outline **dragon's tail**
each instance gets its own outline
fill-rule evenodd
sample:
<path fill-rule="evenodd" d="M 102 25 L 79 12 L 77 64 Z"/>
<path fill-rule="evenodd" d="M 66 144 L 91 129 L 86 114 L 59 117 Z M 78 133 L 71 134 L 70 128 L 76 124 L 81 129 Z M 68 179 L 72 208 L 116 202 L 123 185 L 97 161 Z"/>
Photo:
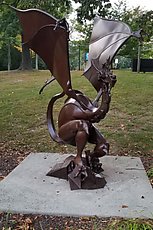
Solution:
<path fill-rule="evenodd" d="M 59 99 L 60 98 L 61 98 L 66 94 L 63 92 L 58 94 L 57 94 L 51 98 L 50 102 L 49 102 L 47 110 L 47 121 L 49 133 L 52 139 L 58 143 L 59 143 L 63 144 L 64 142 L 59 136 L 56 131 L 56 129 L 54 125 L 53 114 L 53 108 L 55 101 Z"/>

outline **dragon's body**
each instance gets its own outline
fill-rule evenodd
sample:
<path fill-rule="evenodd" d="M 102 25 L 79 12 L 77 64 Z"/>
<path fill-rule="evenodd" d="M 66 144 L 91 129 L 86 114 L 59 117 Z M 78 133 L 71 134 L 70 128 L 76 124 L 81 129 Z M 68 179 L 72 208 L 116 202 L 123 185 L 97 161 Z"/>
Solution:
<path fill-rule="evenodd" d="M 82 95 L 81 96 L 86 100 L 83 100 L 87 102 L 86 105 L 90 110 L 84 110 L 80 105 L 75 99 L 69 99 L 65 104 L 61 110 L 58 117 L 59 137 L 67 143 L 73 145 L 77 147 L 77 156 L 75 160 L 76 163 L 79 164 L 81 163 L 81 158 L 83 150 L 84 149 L 87 142 L 91 143 L 96 145 L 96 146 L 90 157 L 101 157 L 108 153 L 109 147 L 109 146 L 105 139 L 102 135 L 93 124 L 94 122 L 98 122 L 103 118 L 104 118 L 108 110 L 109 104 L 109 103 L 105 106 L 107 110 L 99 112 L 97 115 L 93 112 L 97 110 L 97 109 L 90 100 L 86 97 Z"/>

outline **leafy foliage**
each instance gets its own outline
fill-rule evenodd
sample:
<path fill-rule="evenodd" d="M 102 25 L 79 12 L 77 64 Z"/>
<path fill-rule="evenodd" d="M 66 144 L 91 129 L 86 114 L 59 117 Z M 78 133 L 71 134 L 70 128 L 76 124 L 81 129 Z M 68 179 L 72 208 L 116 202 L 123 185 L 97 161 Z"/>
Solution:
<path fill-rule="evenodd" d="M 126 23 L 131 27 L 132 31 L 137 31 L 142 28 L 143 42 L 149 42 L 153 36 L 152 24 L 153 22 L 153 11 L 146 11 L 138 7 L 130 9 L 129 9 L 125 0 L 122 0 L 115 4 L 114 8 L 111 8 L 109 15 L 111 18 L 116 19 L 122 21 Z M 129 57 L 134 58 L 137 56 L 138 44 L 138 40 L 136 39 L 130 39 L 122 48 L 119 53 L 121 56 L 125 56 Z"/>
<path fill-rule="evenodd" d="M 131 27 L 132 31 L 136 31 L 140 29 L 144 30 L 143 31 L 143 38 L 144 42 L 149 42 L 153 36 L 152 24 L 153 22 L 153 11 L 145 11 L 139 7 L 133 8 L 134 9 L 129 9 L 127 5 L 126 0 L 119 0 L 112 8 L 108 1 L 97 1 L 90 1 L 76 0 L 75 2 L 79 3 L 81 4 L 77 11 L 77 16 L 78 22 L 76 25 L 76 29 L 80 32 L 84 34 L 84 38 L 86 43 L 88 43 L 90 38 L 91 30 L 92 19 L 94 18 L 95 14 L 98 14 L 103 17 L 122 21 L 126 23 Z M 119 55 L 124 56 L 128 58 L 135 58 L 137 57 L 138 47 L 138 40 L 134 38 L 131 39 L 125 44 L 119 52 Z M 148 50 L 141 54 L 146 57 L 148 56 L 148 57 L 152 56 L 152 53 L 148 52 Z M 81 24 L 83 21 L 83 25 Z"/>
<path fill-rule="evenodd" d="M 24 0 L 6 0 L 5 3 L 21 9 L 33 8 L 37 8 L 48 12 L 48 13 L 52 14 L 56 17 L 63 17 L 70 12 L 71 6 L 71 1 L 69 0 L 48 0 L 44 1 L 42 0 L 28 0 L 30 1 Z"/>
<path fill-rule="evenodd" d="M 0 58 L 0 71 L 5 70 L 9 69 L 8 68 L 8 60 L 7 56 L 8 52 L 7 47 L 8 46 L 4 45 L 1 47 Z M 10 50 L 11 48 L 11 53 L 13 57 L 11 61 L 11 65 L 12 69 L 17 69 L 21 60 L 21 54 L 15 47 L 11 45 Z"/>
<path fill-rule="evenodd" d="M 107 9 L 110 8 L 111 4 L 109 0 L 100 0 L 102 1 L 96 0 L 74 0 L 75 3 L 80 3 L 80 5 L 78 9 L 77 10 L 77 16 L 78 22 L 82 24 L 83 22 L 87 20 L 91 20 L 97 15 L 104 17 L 107 15 Z"/>
<path fill-rule="evenodd" d="M 2 6 L 0 9 L 0 20 L 1 18 L 0 29 L 1 45 L 4 44 L 8 44 L 8 41 L 15 44 L 16 42 L 16 38 L 18 30 L 19 32 L 19 27 L 17 21 L 18 21 L 16 16 L 15 12 L 6 7 Z"/>
<path fill-rule="evenodd" d="M 84 40 L 79 40 L 81 41 L 71 41 L 69 44 L 69 52 L 70 66 L 71 70 L 77 70 L 84 69 L 86 60 L 85 59 L 85 55 L 88 51 L 89 46 L 87 42 L 87 45 Z"/>
<path fill-rule="evenodd" d="M 97 15 L 101 16 L 102 17 L 106 17 L 108 13 L 108 11 L 111 6 L 110 0 L 100 0 L 102 1 L 96 0 L 74 0 L 75 3 L 79 3 L 80 5 L 77 9 L 77 21 L 75 24 L 75 29 L 80 32 L 82 36 L 82 41 L 84 38 L 84 43 L 87 44 L 89 44 L 90 34 L 91 36 L 91 30 L 93 22 L 94 17 Z"/>
<path fill-rule="evenodd" d="M 10 68 L 10 64 L 13 68 L 17 68 L 19 64 L 18 61 L 20 60 L 20 56 L 21 56 L 18 50 L 13 47 L 18 46 L 19 46 L 20 42 L 20 40 L 18 36 L 16 35 L 20 33 L 20 29 L 17 18 L 15 12 L 5 5 L 0 5 L 0 21 L 1 19 L 0 28 L 0 47 L 1 51 L 0 58 L 1 70 L 6 70 L 4 69 Z M 14 57 L 11 61 L 11 52 L 13 57 L 14 54 Z"/>

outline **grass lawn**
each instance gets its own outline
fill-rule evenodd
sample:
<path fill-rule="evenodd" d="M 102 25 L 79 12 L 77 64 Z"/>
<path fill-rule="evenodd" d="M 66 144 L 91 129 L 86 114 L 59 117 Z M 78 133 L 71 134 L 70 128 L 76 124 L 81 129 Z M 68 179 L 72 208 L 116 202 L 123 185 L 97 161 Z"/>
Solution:
<path fill-rule="evenodd" d="M 46 124 L 46 111 L 49 100 L 55 94 L 61 91 L 61 90 L 57 82 L 54 82 L 46 88 L 41 95 L 38 94 L 39 90 L 44 83 L 50 76 L 49 71 L 41 71 L 37 72 L 23 72 L 0 73 L 0 85 L 1 89 L 0 100 L 0 126 L 1 142 L 10 148 L 22 149 L 26 148 L 33 151 L 49 151 L 54 152 L 73 151 L 70 146 L 66 147 L 59 146 L 50 139 Z M 116 73 L 118 81 L 112 91 L 112 99 L 109 112 L 105 119 L 98 124 L 97 125 L 108 141 L 110 142 L 111 148 L 110 154 L 128 154 L 136 156 L 153 155 L 153 73 L 140 74 L 132 73 L 129 71 L 117 71 Z M 81 72 L 72 72 L 72 76 L 73 88 L 81 90 L 91 98 L 94 98 L 95 92 L 89 82 L 81 74 Z M 55 121 L 60 108 L 63 104 L 63 100 L 59 101 L 55 107 Z"/>
<path fill-rule="evenodd" d="M 0 88 L 1 90 L 0 97 L 0 160 L 2 163 L 2 173 L 0 169 L 0 176 L 6 176 L 25 156 L 31 152 L 55 152 L 68 153 L 76 151 L 74 147 L 59 145 L 51 140 L 47 129 L 46 116 L 46 111 L 48 103 L 51 97 L 57 93 L 61 92 L 61 89 L 57 82 L 54 82 L 50 85 L 46 87 L 43 93 L 39 96 L 39 91 L 45 80 L 50 78 L 50 73 L 47 71 L 19 72 L 13 71 L 11 72 L 0 72 Z M 110 109 L 106 118 L 96 125 L 103 134 L 110 144 L 110 155 L 121 155 L 140 156 L 151 180 L 153 179 L 153 73 L 137 74 L 130 71 L 114 71 L 117 76 L 117 82 L 115 86 L 112 90 L 112 99 Z M 91 98 L 95 97 L 96 93 L 85 77 L 81 76 L 82 72 L 72 72 L 72 84 L 74 89 L 80 90 Z M 54 114 L 55 121 L 63 103 L 64 99 L 57 101 L 54 110 Z M 119 228 L 119 222 L 115 220 L 116 222 L 112 221 L 109 226 L 113 223 L 114 229 L 148 229 L 146 228 Z M 130 226 L 131 222 L 120 221 L 121 223 Z M 147 222 L 137 221 L 141 224 Z M 94 229 L 100 229 L 98 227 Z"/>

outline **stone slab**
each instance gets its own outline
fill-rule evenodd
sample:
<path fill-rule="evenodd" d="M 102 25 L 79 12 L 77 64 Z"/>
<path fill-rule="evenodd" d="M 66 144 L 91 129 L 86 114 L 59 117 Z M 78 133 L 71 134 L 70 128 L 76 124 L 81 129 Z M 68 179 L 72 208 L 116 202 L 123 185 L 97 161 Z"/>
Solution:
<path fill-rule="evenodd" d="M 118 217 L 135 218 L 153 218 L 153 190 L 150 184 L 142 163 L 139 157 L 134 157 L 106 156 L 100 159 L 103 165 L 104 172 L 100 174 L 105 177 L 107 184 L 104 189 L 88 190 L 77 190 L 71 191 L 68 182 L 62 179 L 46 176 L 46 174 L 55 164 L 63 161 L 69 154 L 45 153 L 32 153 L 2 181 L 0 183 L 0 211 L 4 211 L 14 213 L 55 215 L 70 216 L 88 216 L 111 217 L 120 216 Z"/>

